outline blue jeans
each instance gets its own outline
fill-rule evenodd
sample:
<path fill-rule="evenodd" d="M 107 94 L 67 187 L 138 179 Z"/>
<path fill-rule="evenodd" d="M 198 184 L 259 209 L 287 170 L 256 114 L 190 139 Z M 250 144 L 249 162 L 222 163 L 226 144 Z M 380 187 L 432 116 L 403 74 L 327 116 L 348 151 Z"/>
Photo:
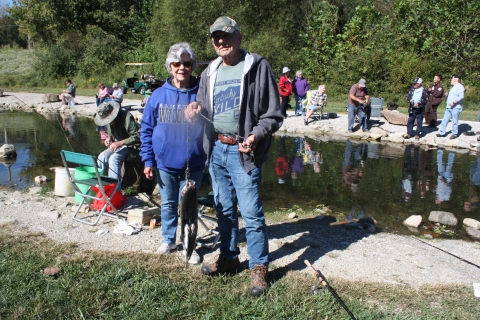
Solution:
<path fill-rule="evenodd" d="M 161 202 L 161 213 L 162 227 L 163 243 L 172 244 L 176 242 L 176 234 L 178 223 L 178 204 L 181 200 L 181 191 L 185 185 L 186 181 L 185 173 L 171 173 L 156 169 L 159 188 L 160 188 Z M 192 173 L 190 173 L 190 179 L 196 182 L 197 196 L 202 181 L 203 171 Z"/>
<path fill-rule="evenodd" d="M 237 206 L 239 204 L 242 217 L 246 225 L 247 251 L 250 258 L 249 264 L 250 270 L 256 265 L 268 265 L 268 241 L 266 224 L 259 190 L 262 172 L 262 168 L 256 168 L 247 174 L 242 167 L 239 158 L 238 145 L 231 145 L 223 144 L 216 140 L 211 157 L 209 170 L 211 175 L 215 201 L 215 208 L 217 212 L 218 224 L 221 242 L 220 251 L 227 259 L 236 259 L 240 252 L 238 245 L 238 238 L 239 232 Z"/>
<path fill-rule="evenodd" d="M 445 113 L 440 126 L 439 134 L 444 135 L 446 132 L 446 127 L 450 119 L 453 119 L 453 124 L 452 129 L 451 131 L 453 135 L 458 135 L 458 122 L 459 116 L 462 111 L 462 106 L 456 106 L 453 108 L 451 108 L 447 106 Z"/>
<path fill-rule="evenodd" d="M 355 117 L 355 112 L 357 111 L 357 107 L 349 103 L 347 104 L 348 118 L 348 130 L 353 130 Z M 365 112 L 361 109 L 359 109 L 358 112 L 358 116 L 363 130 L 367 130 L 367 123 L 366 116 Z"/>
<path fill-rule="evenodd" d="M 303 109 L 303 103 L 302 103 L 305 98 L 306 100 L 306 95 L 301 96 L 297 95 L 295 95 L 296 106 L 295 107 L 295 115 L 303 114 L 304 115 L 305 113 Z"/>
<path fill-rule="evenodd" d="M 101 153 L 98 157 L 98 167 L 103 170 L 103 174 L 115 179 L 121 180 L 121 168 L 123 163 L 126 159 L 128 155 L 128 149 L 126 146 L 122 146 L 114 152 L 108 148 Z"/>
<path fill-rule="evenodd" d="M 96 105 L 97 107 L 107 99 L 108 98 L 102 97 L 103 98 L 97 97 L 96 100 Z"/>
<path fill-rule="evenodd" d="M 409 116 L 407 123 L 407 134 L 411 136 L 418 135 L 422 132 L 423 122 L 423 108 L 415 108 L 417 109 L 412 109 L 412 113 Z M 417 121 L 417 127 L 414 133 L 413 128 L 415 120 Z"/>

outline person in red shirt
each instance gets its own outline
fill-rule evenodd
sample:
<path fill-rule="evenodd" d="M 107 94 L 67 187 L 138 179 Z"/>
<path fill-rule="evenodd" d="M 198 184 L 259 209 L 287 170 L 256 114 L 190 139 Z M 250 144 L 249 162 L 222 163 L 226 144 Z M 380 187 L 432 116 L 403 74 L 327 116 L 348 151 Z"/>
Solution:
<path fill-rule="evenodd" d="M 290 69 L 288 67 L 284 67 L 282 71 L 282 75 L 280 76 L 279 83 L 280 102 L 282 111 L 285 118 L 287 117 L 287 110 L 289 101 L 292 94 L 292 81 L 289 77 L 290 73 Z"/>

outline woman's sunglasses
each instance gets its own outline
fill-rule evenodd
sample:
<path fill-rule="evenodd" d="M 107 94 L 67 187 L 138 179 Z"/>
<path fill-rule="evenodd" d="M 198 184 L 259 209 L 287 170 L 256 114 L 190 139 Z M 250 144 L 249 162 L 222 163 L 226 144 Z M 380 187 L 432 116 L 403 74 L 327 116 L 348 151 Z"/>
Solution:
<path fill-rule="evenodd" d="M 190 61 L 186 61 L 182 62 L 173 62 L 170 64 L 177 68 L 181 66 L 183 64 L 184 67 L 187 68 L 191 67 L 192 66 L 192 62 Z"/>

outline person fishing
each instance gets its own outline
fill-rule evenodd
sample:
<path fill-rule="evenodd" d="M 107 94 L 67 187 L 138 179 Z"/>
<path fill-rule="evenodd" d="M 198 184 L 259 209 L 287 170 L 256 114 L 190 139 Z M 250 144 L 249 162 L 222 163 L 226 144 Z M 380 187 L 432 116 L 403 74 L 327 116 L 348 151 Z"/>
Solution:
<path fill-rule="evenodd" d="M 94 120 L 97 126 L 105 126 L 107 134 L 104 144 L 107 148 L 98 157 L 98 167 L 103 170 L 103 174 L 113 178 L 118 179 L 121 183 L 121 169 L 124 161 L 130 158 L 134 158 L 138 157 L 140 146 L 140 129 L 132 114 L 126 110 L 121 109 L 118 103 L 113 101 L 103 103 L 97 108 L 97 112 Z M 121 187 L 119 183 L 116 189 L 120 191 Z"/>
<path fill-rule="evenodd" d="M 192 47 L 186 42 L 173 45 L 168 51 L 165 64 L 166 69 L 171 75 L 162 87 L 155 90 L 146 104 L 141 123 L 141 158 L 145 165 L 144 172 L 146 178 L 152 179 L 156 173 L 161 196 L 161 213 L 163 242 L 157 250 L 158 254 L 167 254 L 176 249 L 176 234 L 178 223 L 177 207 L 180 193 L 188 179 L 195 181 L 197 194 L 201 183 L 206 161 L 206 154 L 203 150 L 203 123 L 198 121 L 192 122 L 187 122 L 184 117 L 184 110 L 189 103 L 196 100 L 198 80 L 191 75 L 196 66 L 196 55 Z M 192 264 L 200 264 L 200 256 L 194 250 L 188 262 Z"/>
<path fill-rule="evenodd" d="M 283 111 L 280 106 L 279 92 L 273 72 L 269 64 L 264 58 L 241 49 L 242 34 L 236 21 L 226 16 L 221 16 L 210 26 L 210 38 L 218 58 L 211 62 L 202 75 L 196 101 L 188 106 L 185 115 L 193 121 L 205 120 L 205 130 L 204 147 L 209 156 L 210 169 L 221 242 L 220 253 L 212 263 L 203 265 L 201 269 L 203 274 L 212 276 L 235 271 L 240 265 L 239 259 L 240 249 L 238 245 L 239 232 L 237 203 L 240 207 L 242 217 L 245 222 L 248 255 L 250 256 L 249 266 L 251 273 L 250 295 L 258 297 L 267 291 L 268 268 L 269 256 L 267 230 L 259 189 L 262 175 L 262 165 L 266 160 L 273 133 L 279 129 L 283 122 Z"/>

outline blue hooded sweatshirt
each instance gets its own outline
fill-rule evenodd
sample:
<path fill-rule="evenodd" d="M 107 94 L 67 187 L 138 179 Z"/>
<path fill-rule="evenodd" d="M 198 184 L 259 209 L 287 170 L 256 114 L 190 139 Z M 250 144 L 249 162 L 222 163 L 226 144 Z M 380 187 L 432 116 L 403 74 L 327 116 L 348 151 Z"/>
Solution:
<path fill-rule="evenodd" d="M 206 155 L 203 148 L 203 138 L 204 130 L 202 122 L 198 121 L 188 122 L 184 116 L 184 110 L 189 103 L 195 101 L 198 88 L 198 80 L 191 76 L 189 89 L 182 90 L 171 85 L 171 78 L 168 79 L 163 86 L 155 90 L 149 99 L 143 113 L 140 135 L 141 141 L 141 150 L 140 155 L 146 167 L 153 167 L 166 172 L 175 173 L 184 173 L 188 163 L 190 172 L 204 171 L 206 160 Z"/>

